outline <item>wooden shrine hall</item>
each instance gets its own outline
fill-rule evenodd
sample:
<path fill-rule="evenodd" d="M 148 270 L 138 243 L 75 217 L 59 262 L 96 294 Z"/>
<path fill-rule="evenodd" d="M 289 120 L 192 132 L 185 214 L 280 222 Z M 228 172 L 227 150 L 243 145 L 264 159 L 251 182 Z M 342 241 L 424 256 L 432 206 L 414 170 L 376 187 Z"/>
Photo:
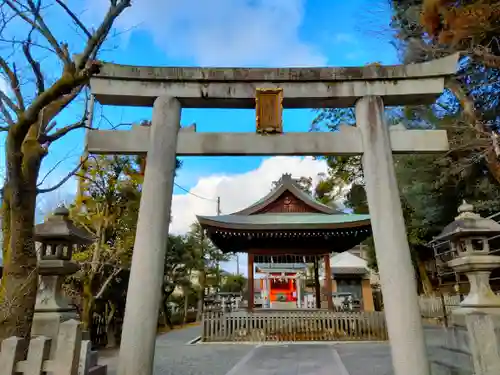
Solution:
<path fill-rule="evenodd" d="M 330 266 L 330 254 L 334 252 L 339 253 L 349 250 L 372 234 L 369 215 L 346 214 L 318 202 L 300 188 L 290 174 L 284 174 L 276 186 L 269 194 L 245 209 L 228 215 L 214 216 L 197 216 L 198 220 L 214 244 L 224 253 L 239 252 L 248 253 L 248 286 L 249 296 L 248 307 L 251 312 L 254 308 L 255 264 L 289 264 L 291 270 L 294 264 L 314 263 L 314 291 L 317 309 L 321 307 L 321 288 L 319 278 L 319 261 L 323 260 L 325 273 L 324 288 L 329 309 L 334 310 L 332 297 L 332 274 Z"/>

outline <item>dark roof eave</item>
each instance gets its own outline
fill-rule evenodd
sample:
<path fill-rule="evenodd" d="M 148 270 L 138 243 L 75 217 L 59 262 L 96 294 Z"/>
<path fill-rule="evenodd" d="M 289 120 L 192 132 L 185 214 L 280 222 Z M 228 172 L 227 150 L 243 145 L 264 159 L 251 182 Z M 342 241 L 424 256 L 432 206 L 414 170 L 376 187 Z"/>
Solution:
<path fill-rule="evenodd" d="M 348 228 L 353 228 L 370 227 L 370 221 L 369 219 L 357 221 L 338 223 L 289 223 L 291 224 L 286 223 L 270 224 L 233 223 L 221 222 L 201 216 L 196 217 L 203 228 L 208 229 L 207 227 L 236 230 L 251 230 L 255 231 L 272 230 L 276 231 L 283 230 L 329 230 Z"/>

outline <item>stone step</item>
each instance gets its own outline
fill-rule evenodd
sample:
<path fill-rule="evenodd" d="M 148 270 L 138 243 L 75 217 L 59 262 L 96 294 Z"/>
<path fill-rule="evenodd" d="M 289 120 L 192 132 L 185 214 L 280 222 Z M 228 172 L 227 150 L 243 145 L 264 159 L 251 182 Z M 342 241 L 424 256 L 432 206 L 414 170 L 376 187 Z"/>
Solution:
<path fill-rule="evenodd" d="M 469 354 L 463 351 L 444 347 L 442 346 L 432 346 L 429 351 L 429 359 L 431 366 L 431 373 L 434 375 L 468 375 L 473 374 L 471 358 Z"/>
<path fill-rule="evenodd" d="M 471 369 L 462 367 L 450 361 L 444 360 L 430 360 L 431 372 L 434 375 L 472 375 Z"/>
<path fill-rule="evenodd" d="M 96 351 L 91 351 L 90 353 L 89 366 L 92 367 L 97 365 L 98 363 L 98 352 Z"/>
<path fill-rule="evenodd" d="M 91 366 L 89 370 L 88 375 L 107 375 L 107 366 L 103 365 L 97 365 L 95 366 Z"/>

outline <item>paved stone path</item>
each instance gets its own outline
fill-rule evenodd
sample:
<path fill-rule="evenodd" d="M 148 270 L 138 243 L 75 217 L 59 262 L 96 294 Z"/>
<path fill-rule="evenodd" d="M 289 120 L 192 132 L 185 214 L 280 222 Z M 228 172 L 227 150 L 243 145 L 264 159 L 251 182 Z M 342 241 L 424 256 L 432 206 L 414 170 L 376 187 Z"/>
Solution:
<path fill-rule="evenodd" d="M 154 375 L 289 375 L 392 375 L 389 346 L 382 343 L 308 344 L 304 343 L 287 345 L 283 344 L 256 345 L 246 344 L 208 344 L 186 345 L 189 341 L 200 335 L 200 327 L 190 327 L 184 329 L 172 331 L 166 334 L 160 335 L 157 340 Z M 116 375 L 117 358 L 112 355 L 102 359 L 101 362 L 108 364 L 108 375 Z"/>

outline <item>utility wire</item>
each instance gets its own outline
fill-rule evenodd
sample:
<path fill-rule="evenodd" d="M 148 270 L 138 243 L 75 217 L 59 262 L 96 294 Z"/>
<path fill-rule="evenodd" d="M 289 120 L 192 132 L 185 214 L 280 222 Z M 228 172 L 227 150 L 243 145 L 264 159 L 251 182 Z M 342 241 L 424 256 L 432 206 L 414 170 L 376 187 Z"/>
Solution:
<path fill-rule="evenodd" d="M 191 195 L 200 199 L 206 200 L 208 201 L 217 202 L 217 199 L 203 197 L 191 192 L 187 189 L 174 182 L 174 185 L 185 192 Z"/>

